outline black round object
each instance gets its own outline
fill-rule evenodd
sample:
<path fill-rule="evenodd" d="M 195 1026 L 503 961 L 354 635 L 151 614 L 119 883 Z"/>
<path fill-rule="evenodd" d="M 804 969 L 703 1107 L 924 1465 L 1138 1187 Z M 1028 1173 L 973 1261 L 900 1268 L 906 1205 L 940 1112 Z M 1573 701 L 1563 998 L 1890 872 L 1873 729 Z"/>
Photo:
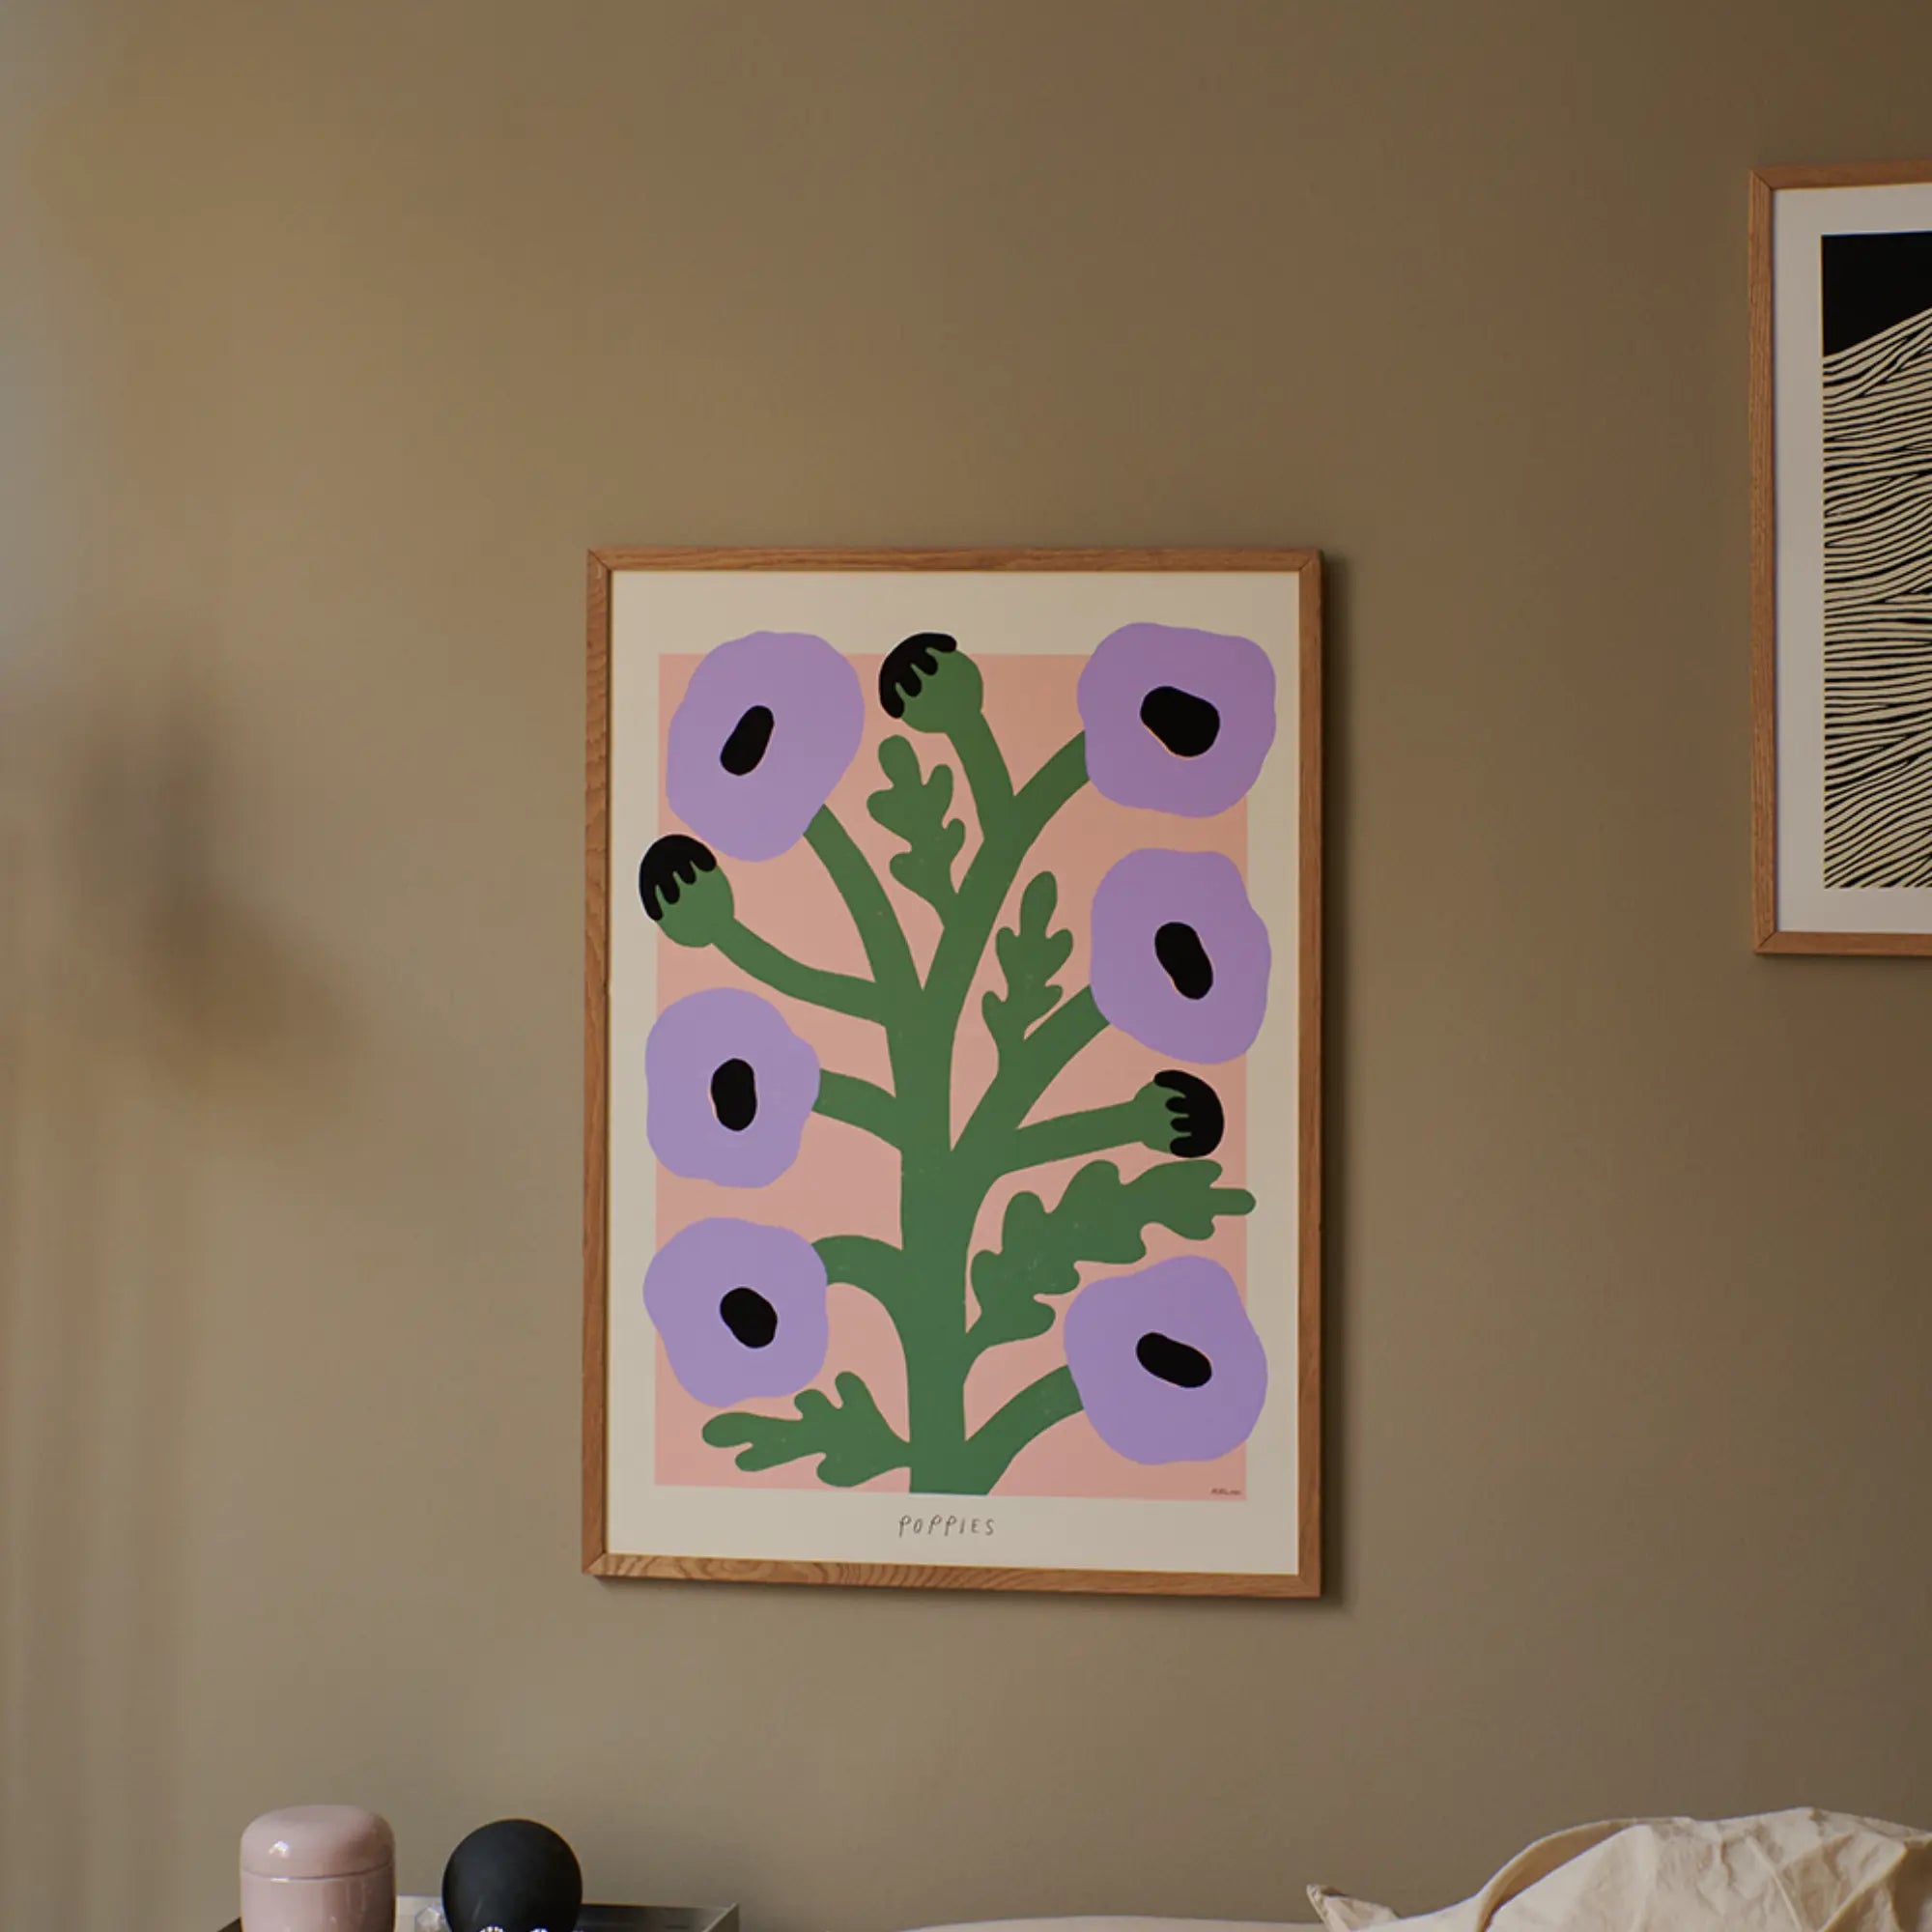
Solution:
<path fill-rule="evenodd" d="M 487 1824 L 470 1833 L 452 1853 L 444 1871 L 441 1889 L 443 1916 L 453 1932 L 575 1932 L 582 1897 L 582 1866 L 568 1843 L 550 1828 L 530 1820 L 513 1819 Z"/>

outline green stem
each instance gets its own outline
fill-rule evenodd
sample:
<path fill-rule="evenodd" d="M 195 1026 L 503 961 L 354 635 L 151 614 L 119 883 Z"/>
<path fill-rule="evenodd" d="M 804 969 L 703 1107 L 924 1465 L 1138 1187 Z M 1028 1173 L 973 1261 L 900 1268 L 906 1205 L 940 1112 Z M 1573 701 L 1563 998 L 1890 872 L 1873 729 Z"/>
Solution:
<path fill-rule="evenodd" d="M 733 917 L 715 939 L 716 948 L 747 974 L 779 992 L 825 1009 L 885 1025 L 879 988 L 870 981 L 810 966 L 794 958 Z"/>
<path fill-rule="evenodd" d="M 1018 793 L 1014 802 L 1024 822 L 1031 827 L 1026 839 L 1027 847 L 1058 811 L 1088 782 L 1084 732 L 1078 733 L 1051 756 Z"/>
<path fill-rule="evenodd" d="M 910 1480 L 916 1493 L 982 1493 L 1019 1446 L 1053 1420 L 1051 1392 L 998 1425 L 986 1457 L 970 1448 L 965 1426 L 965 1381 L 975 1354 L 967 1336 L 967 1265 L 974 1221 L 997 1169 L 962 1155 L 952 1136 L 952 1062 L 963 1004 L 1019 867 L 1048 822 L 1086 781 L 1084 737 L 1075 735 L 1015 794 L 1000 748 L 980 716 L 950 734 L 974 795 L 981 839 L 952 900 L 941 907 L 942 935 L 923 988 L 880 881 L 834 815 L 821 810 L 808 836 L 859 928 L 875 979 L 867 982 L 803 967 L 734 923 L 720 945 L 742 967 L 781 990 L 884 1026 L 893 1067 L 893 1094 L 838 1073 L 822 1075 L 818 1110 L 889 1139 L 900 1153 L 900 1249 L 832 1236 L 817 1245 L 835 1279 L 852 1279 L 884 1305 L 898 1333 L 906 1370 Z M 1022 1061 L 1040 1092 L 1053 1075 L 1046 1063 L 1064 1039 L 1067 1058 L 1089 1037 L 1078 1016 Z M 1020 1099 L 1014 1126 L 1034 1101 Z"/>
<path fill-rule="evenodd" d="M 1010 775 L 1004 754 L 981 711 L 975 713 L 947 731 L 974 795 L 976 810 L 983 838 L 987 826 L 1009 810 L 1014 795 Z"/>
<path fill-rule="evenodd" d="M 1015 1162 L 1008 1151 L 988 1165 L 990 1148 L 1004 1140 L 1009 1151 L 1020 1143 L 1019 1128 L 1030 1111 L 1065 1067 L 1108 1026 L 1089 988 L 1083 988 L 1037 1026 L 1000 1067 L 960 1136 L 959 1151 L 973 1150 L 966 1163 L 993 1176 L 1034 1161 Z"/>
<path fill-rule="evenodd" d="M 1063 1365 L 1029 1385 L 1005 1404 L 971 1438 L 967 1447 L 974 1463 L 978 1492 L 989 1492 L 1021 1450 L 1048 1429 L 1081 1411 L 1082 1403 L 1069 1369 Z"/>
<path fill-rule="evenodd" d="M 890 1310 L 897 1326 L 907 1370 L 908 1438 L 912 1446 L 911 1486 L 916 1492 L 967 1493 L 974 1488 L 966 1449 L 964 1385 L 971 1359 L 966 1341 L 966 1261 L 980 1197 L 950 1145 L 945 1115 L 934 1106 L 945 1098 L 946 1066 L 923 1055 L 916 1067 L 917 1085 L 905 1090 L 915 1101 L 905 1114 L 900 1184 L 900 1227 L 906 1260 L 907 1294 Z"/>
<path fill-rule="evenodd" d="M 876 1283 L 890 1281 L 902 1273 L 905 1260 L 903 1250 L 874 1237 L 852 1235 L 825 1236 L 814 1243 L 831 1280 L 869 1289 Z"/>
<path fill-rule="evenodd" d="M 828 1069 L 821 1072 L 819 1090 L 814 1110 L 825 1117 L 848 1123 L 894 1147 L 898 1146 L 894 1096 L 883 1088 L 863 1079 Z"/>
<path fill-rule="evenodd" d="M 921 1492 L 983 1493 L 990 1485 L 980 1461 L 969 1448 L 964 1416 L 965 1381 L 975 1354 L 967 1331 L 967 1266 L 975 1219 L 997 1170 L 953 1145 L 951 1127 L 952 1059 L 964 1002 L 1019 867 L 1045 826 L 1086 781 L 1084 737 L 1077 735 L 1052 756 L 1017 795 L 1010 794 L 1004 762 L 989 733 L 967 725 L 953 735 L 981 816 L 980 841 L 944 923 L 914 1027 L 918 1045 L 894 1065 L 902 1113 L 901 1227 L 910 1281 L 919 1285 L 895 1313 L 906 1361 L 912 1488 Z"/>
<path fill-rule="evenodd" d="M 1051 756 L 1004 809 L 996 809 L 981 824 L 981 841 L 961 883 L 927 977 L 926 990 L 937 1029 L 950 1041 L 955 1035 L 958 1017 L 997 919 L 1022 863 L 1046 825 L 1086 781 L 1085 733 L 1076 735 Z"/>
<path fill-rule="evenodd" d="M 841 1235 L 822 1237 L 812 1244 L 826 1267 L 829 1282 L 857 1286 L 892 1312 L 898 1303 L 905 1277 L 905 1255 L 901 1249 L 870 1236 Z"/>
<path fill-rule="evenodd" d="M 917 992 L 917 969 L 898 919 L 876 872 L 829 805 L 819 809 L 807 829 L 806 839 L 822 864 L 851 914 L 877 985 L 889 1000 Z"/>
<path fill-rule="evenodd" d="M 1086 731 L 1078 730 L 1021 786 L 1014 802 L 1034 828 L 1036 838 L 1051 818 L 1086 782 Z"/>
<path fill-rule="evenodd" d="M 1138 1096 L 1132 1100 L 1059 1116 L 1021 1127 L 1013 1136 L 1007 1172 L 1144 1143 L 1146 1106 Z"/>

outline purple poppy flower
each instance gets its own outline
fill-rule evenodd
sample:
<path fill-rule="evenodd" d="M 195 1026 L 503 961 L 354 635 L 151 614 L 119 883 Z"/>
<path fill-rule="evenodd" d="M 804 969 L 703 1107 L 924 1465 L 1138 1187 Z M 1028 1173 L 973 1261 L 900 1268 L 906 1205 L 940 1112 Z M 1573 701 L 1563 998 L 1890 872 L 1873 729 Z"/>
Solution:
<path fill-rule="evenodd" d="M 1085 730 L 1088 774 L 1096 790 L 1117 804 L 1194 817 L 1214 815 L 1245 796 L 1262 769 L 1275 733 L 1275 672 L 1266 652 L 1247 638 L 1151 623 L 1134 623 L 1116 630 L 1098 643 L 1081 671 L 1076 696 Z"/>
<path fill-rule="evenodd" d="M 645 1048 L 648 1138 L 659 1162 L 675 1174 L 739 1187 L 766 1186 L 792 1166 L 820 1088 L 820 1063 L 812 1047 L 793 1032 L 778 1009 L 761 996 L 734 988 L 715 988 L 688 995 L 669 1006 L 653 1024 Z"/>
<path fill-rule="evenodd" d="M 1266 1009 L 1271 954 L 1268 931 L 1249 901 L 1240 872 L 1225 854 L 1142 848 L 1120 859 L 1095 889 L 1091 911 L 1091 993 L 1109 1023 L 1164 1055 L 1204 1063 L 1225 1062 L 1240 1056 L 1254 1042 Z"/>
<path fill-rule="evenodd" d="M 671 1368 L 680 1385 L 698 1402 L 719 1408 L 743 1400 L 793 1395 L 820 1374 L 828 1350 L 827 1270 L 815 1248 L 790 1230 L 724 1216 L 695 1222 L 671 1237 L 651 1261 L 642 1286 L 645 1307 L 664 1342 Z"/>
<path fill-rule="evenodd" d="M 857 671 L 830 643 L 810 634 L 758 632 L 717 645 L 702 658 L 668 726 L 666 789 L 671 809 L 708 843 L 735 859 L 757 861 L 778 857 L 799 839 L 857 753 L 867 709 Z"/>
<path fill-rule="evenodd" d="M 1129 1273 L 1093 1281 L 1079 1292 L 1065 1313 L 1064 1334 L 1067 1362 L 1088 1417 L 1108 1447 L 1136 1463 L 1155 1463 L 1216 1459 L 1246 1441 L 1261 1415 L 1268 1383 L 1264 1350 L 1229 1271 L 1204 1257 L 1177 1257 Z"/>

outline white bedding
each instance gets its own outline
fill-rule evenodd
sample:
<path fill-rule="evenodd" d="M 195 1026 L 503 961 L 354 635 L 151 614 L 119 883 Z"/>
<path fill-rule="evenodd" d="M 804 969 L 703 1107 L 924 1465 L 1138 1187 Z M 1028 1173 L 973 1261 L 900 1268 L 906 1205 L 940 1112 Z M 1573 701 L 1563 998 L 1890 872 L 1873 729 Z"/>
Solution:
<path fill-rule="evenodd" d="M 929 1932 L 1321 1932 L 1321 1927 L 1229 1921 L 1138 1918 L 1089 1918 L 993 1921 L 933 1929 Z"/>
<path fill-rule="evenodd" d="M 1468 1901 L 1423 1917 L 1401 1918 L 1384 1907 L 1317 1889 L 1310 1893 L 1328 1932 L 1402 1927 L 1411 1932 L 1932 1932 L 1932 1837 L 1898 1826 L 1813 1810 L 1790 1811 L 1718 1822 L 1678 1819 L 1617 1821 L 1562 1833 L 1527 1848 Z"/>
<path fill-rule="evenodd" d="M 1400 1918 L 1391 1909 L 1321 1888 L 1310 1889 L 1321 1927 L 1240 1925 L 1226 1921 L 1113 1918 L 1015 1920 L 931 1929 L 935 1932 L 1367 1932 L 1370 1927 L 1395 1932 L 1932 1932 L 1932 1835 L 1893 1825 L 1810 1809 L 1714 1822 L 1680 1819 L 1616 1821 L 1571 1830 L 1540 1841 L 1514 1859 L 1473 1899 L 1422 1917 Z"/>

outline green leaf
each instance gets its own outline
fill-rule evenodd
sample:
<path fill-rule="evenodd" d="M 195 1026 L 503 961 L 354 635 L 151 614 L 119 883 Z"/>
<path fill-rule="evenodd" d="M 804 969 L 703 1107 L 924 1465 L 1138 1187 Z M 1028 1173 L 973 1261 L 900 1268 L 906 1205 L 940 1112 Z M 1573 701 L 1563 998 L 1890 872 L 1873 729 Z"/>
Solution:
<path fill-rule="evenodd" d="M 841 1404 L 811 1388 L 794 1397 L 795 1418 L 731 1410 L 712 1417 L 702 1428 L 703 1440 L 715 1447 L 741 1447 L 735 1463 L 742 1471 L 760 1471 L 812 1456 L 822 1457 L 817 1472 L 820 1481 L 832 1487 L 853 1487 L 908 1463 L 908 1447 L 885 1421 L 865 1381 L 855 1374 L 841 1373 L 834 1380 Z"/>
<path fill-rule="evenodd" d="M 890 871 L 901 885 L 944 912 L 955 897 L 952 869 L 967 836 L 964 822 L 948 816 L 953 799 L 954 776 L 952 766 L 937 763 L 929 777 L 922 778 L 918 755 L 908 738 L 896 735 L 882 742 L 877 755 L 888 788 L 869 794 L 867 807 L 875 820 L 904 841 L 909 849 L 890 860 Z"/>
<path fill-rule="evenodd" d="M 982 1252 L 972 1261 L 971 1282 L 981 1312 L 972 1330 L 978 1349 L 1042 1334 L 1052 1325 L 1053 1312 L 1038 1297 L 1069 1293 L 1079 1286 L 1079 1262 L 1131 1263 L 1146 1256 L 1145 1228 L 1161 1225 L 1190 1240 L 1208 1239 L 1218 1217 L 1250 1213 L 1256 1203 L 1245 1189 L 1217 1187 L 1222 1166 L 1208 1159 L 1158 1163 L 1124 1182 L 1113 1161 L 1094 1161 L 1076 1171 L 1053 1209 L 1031 1192 L 1016 1193 L 1005 1210 L 1001 1249 Z"/>
<path fill-rule="evenodd" d="M 1052 873 L 1043 871 L 1031 880 L 1022 895 L 1017 926 L 999 929 L 995 941 L 996 955 L 1007 984 L 1006 998 L 988 991 L 981 1002 L 985 1024 L 1005 1059 L 1062 998 L 1062 989 L 1052 982 L 1070 955 L 1074 940 L 1070 932 L 1050 930 L 1057 904 L 1057 881 Z"/>

